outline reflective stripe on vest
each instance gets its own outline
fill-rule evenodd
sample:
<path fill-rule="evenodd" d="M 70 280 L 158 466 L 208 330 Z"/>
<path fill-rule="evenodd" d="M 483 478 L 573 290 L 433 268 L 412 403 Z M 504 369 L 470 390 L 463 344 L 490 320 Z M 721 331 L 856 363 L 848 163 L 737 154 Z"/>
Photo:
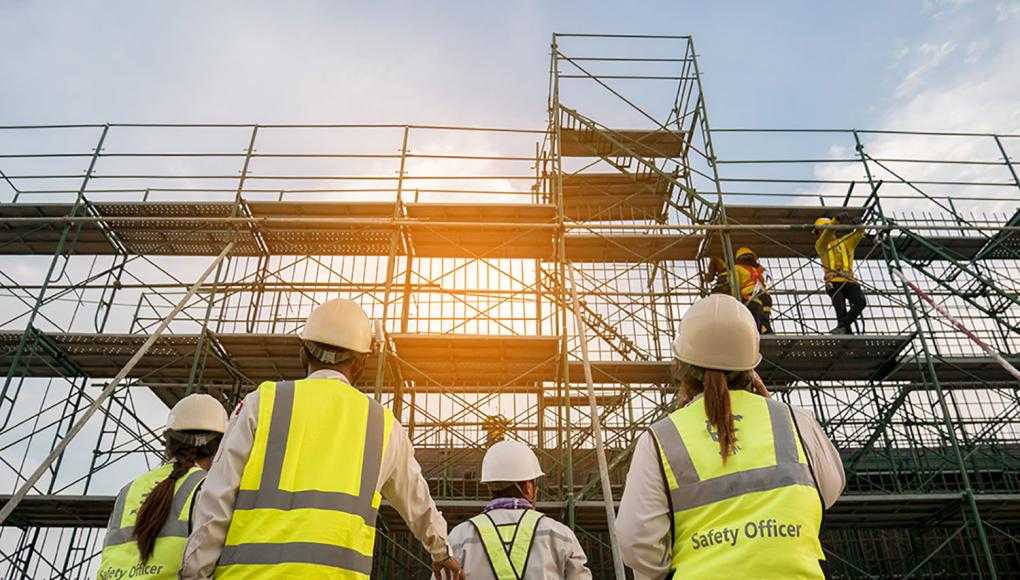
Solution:
<path fill-rule="evenodd" d="M 260 409 L 255 441 L 236 497 L 234 514 L 214 577 L 219 578 L 243 577 L 276 578 L 303 576 L 350 578 L 365 578 L 371 573 L 376 518 L 381 498 L 377 489 L 383 454 L 393 420 L 391 412 L 349 385 L 333 379 L 308 379 L 296 382 L 264 383 L 260 388 Z"/>
<path fill-rule="evenodd" d="M 791 410 L 783 403 L 742 391 L 730 391 L 731 407 L 737 429 L 737 451 L 722 462 L 716 433 L 706 418 L 703 397 L 652 425 L 651 431 L 657 443 L 674 521 L 673 567 L 691 577 L 715 577 L 725 574 L 737 576 L 753 573 L 755 578 L 822 578 L 818 560 L 824 559 L 818 539 L 822 508 L 802 443 L 797 435 Z M 775 550 L 783 550 L 783 558 L 774 558 Z"/>
<path fill-rule="evenodd" d="M 487 513 L 479 514 L 469 520 L 474 527 L 480 538 L 494 574 L 498 580 L 520 580 L 524 577 L 537 526 L 544 515 L 535 510 L 526 510 L 517 523 L 497 526 Z"/>
<path fill-rule="evenodd" d="M 147 473 L 128 484 L 118 494 L 106 533 L 98 575 L 101 580 L 125 577 L 153 579 L 176 578 L 182 561 L 186 539 L 189 534 L 189 521 L 190 507 L 200 483 L 204 480 L 206 472 L 195 466 L 177 481 L 169 517 L 158 533 L 153 552 L 148 561 L 142 562 L 134 534 L 138 509 L 155 486 L 169 476 L 173 465 L 164 465 Z"/>

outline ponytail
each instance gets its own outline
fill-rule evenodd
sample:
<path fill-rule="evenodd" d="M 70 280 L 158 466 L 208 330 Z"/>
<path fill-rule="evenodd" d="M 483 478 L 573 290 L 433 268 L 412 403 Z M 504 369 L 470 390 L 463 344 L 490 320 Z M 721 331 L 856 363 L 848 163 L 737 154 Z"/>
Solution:
<path fill-rule="evenodd" d="M 718 440 L 723 463 L 725 464 L 729 456 L 735 452 L 736 444 L 736 431 L 732 414 L 729 387 L 726 376 L 722 371 L 707 369 L 704 372 L 703 384 L 705 403 L 705 411 L 708 419 L 718 434 Z"/>
<path fill-rule="evenodd" d="M 138 512 L 134 533 L 140 554 L 142 562 L 147 562 L 153 553 L 159 532 L 170 516 L 177 481 L 191 469 L 192 465 L 183 461 L 176 460 L 168 477 L 157 484 L 146 497 Z"/>
<path fill-rule="evenodd" d="M 709 423 L 716 431 L 723 463 L 736 452 L 736 429 L 732 412 L 730 390 L 744 390 L 768 397 L 767 390 L 753 371 L 723 371 L 698 367 L 679 362 L 679 367 L 674 370 L 674 377 L 680 382 L 682 399 L 689 400 L 698 394 L 703 394 L 706 415 Z"/>
<path fill-rule="evenodd" d="M 214 457 L 222 437 L 220 433 L 166 430 L 166 457 L 173 460 L 173 466 L 169 475 L 152 489 L 140 506 L 135 523 L 134 535 L 143 564 L 147 562 L 154 552 L 155 544 L 161 530 L 170 517 L 177 517 L 177 514 L 171 514 L 177 481 L 185 475 L 201 460 Z"/>

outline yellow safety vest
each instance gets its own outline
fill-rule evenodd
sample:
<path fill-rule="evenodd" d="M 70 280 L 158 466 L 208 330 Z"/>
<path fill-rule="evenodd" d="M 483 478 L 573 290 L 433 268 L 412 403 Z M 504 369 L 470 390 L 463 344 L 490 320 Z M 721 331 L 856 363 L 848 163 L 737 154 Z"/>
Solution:
<path fill-rule="evenodd" d="M 825 559 L 818 538 L 823 509 L 790 408 L 783 403 L 743 391 L 730 391 L 731 405 L 737 429 L 737 450 L 723 463 L 715 430 L 707 420 L 702 397 L 650 427 L 659 451 L 672 513 L 673 563 L 677 578 L 715 579 L 719 578 L 824 579 L 818 560 Z"/>
<path fill-rule="evenodd" d="M 259 412 L 253 447 L 243 472 L 232 518 L 214 577 L 219 579 L 256 578 L 260 580 L 290 578 L 368 579 L 371 574 L 377 512 L 382 498 L 377 488 L 382 460 L 395 419 L 390 411 L 344 382 L 328 379 L 308 379 L 295 382 L 263 383 L 259 388 Z"/>
<path fill-rule="evenodd" d="M 535 537 L 535 533 L 543 514 L 534 510 L 527 510 L 516 523 L 496 525 L 488 514 L 484 513 L 473 517 L 469 520 L 480 537 L 492 571 L 497 580 L 523 580 L 530 553 Z"/>
<path fill-rule="evenodd" d="M 735 271 L 740 291 L 741 299 L 747 301 L 758 296 L 763 293 L 767 292 L 764 267 L 758 266 L 753 266 L 741 264 L 736 264 Z"/>
<path fill-rule="evenodd" d="M 118 494 L 106 533 L 97 578 L 101 580 L 118 580 L 124 578 L 155 580 L 176 580 L 181 566 L 189 529 L 191 504 L 196 491 L 206 475 L 204 470 L 194 467 L 177 481 L 170 516 L 158 534 L 153 552 L 147 562 L 142 563 L 134 533 L 138 512 L 145 499 L 155 486 L 167 478 L 172 470 L 173 465 L 167 464 L 146 473 L 125 486 Z"/>
<path fill-rule="evenodd" d="M 854 254 L 857 246 L 864 235 L 864 231 L 860 229 L 840 237 L 836 237 L 834 233 L 828 230 L 822 233 L 816 242 L 816 251 L 823 265 L 825 283 L 835 283 L 847 281 L 855 281 L 853 269 Z"/>

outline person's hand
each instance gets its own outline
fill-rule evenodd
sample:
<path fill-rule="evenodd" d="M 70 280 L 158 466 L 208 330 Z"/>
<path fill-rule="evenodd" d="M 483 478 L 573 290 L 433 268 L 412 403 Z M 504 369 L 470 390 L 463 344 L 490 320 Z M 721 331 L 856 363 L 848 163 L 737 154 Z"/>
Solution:
<path fill-rule="evenodd" d="M 771 394 L 768 390 L 760 376 L 756 371 L 752 371 L 751 382 L 753 392 L 763 397 L 770 398 Z"/>
<path fill-rule="evenodd" d="M 449 555 L 446 559 L 439 561 L 433 561 L 432 568 L 434 577 L 439 580 L 464 580 L 465 576 L 457 559 Z"/>
<path fill-rule="evenodd" d="M 836 223 L 843 224 L 847 224 L 851 223 L 851 218 L 848 212 L 842 212 L 835 217 Z"/>

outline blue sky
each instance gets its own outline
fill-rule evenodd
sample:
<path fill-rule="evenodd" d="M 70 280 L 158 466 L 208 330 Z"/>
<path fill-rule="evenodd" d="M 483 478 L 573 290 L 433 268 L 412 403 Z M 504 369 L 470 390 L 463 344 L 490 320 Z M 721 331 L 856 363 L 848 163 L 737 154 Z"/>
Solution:
<path fill-rule="evenodd" d="M 133 121 L 371 121 L 539 126 L 544 122 L 548 45 L 552 31 L 693 34 L 699 51 L 714 126 L 873 127 L 895 125 L 897 111 L 912 113 L 899 119 L 911 128 L 955 128 L 955 112 L 926 108 L 927 117 L 910 110 L 911 100 L 928 91 L 951 92 L 971 73 L 985 79 L 1010 72 L 997 59 L 1017 52 L 1020 2 L 957 0 L 883 3 L 642 2 L 640 8 L 613 3 L 547 2 L 400 3 L 280 2 L 6 2 L 0 5 L 0 79 L 0 123 Z M 1018 80 L 988 83 L 967 95 L 969 104 L 987 109 L 984 116 L 967 117 L 987 130 L 1014 131 L 1020 124 Z M 986 103 L 1002 103 L 990 111 Z"/>

